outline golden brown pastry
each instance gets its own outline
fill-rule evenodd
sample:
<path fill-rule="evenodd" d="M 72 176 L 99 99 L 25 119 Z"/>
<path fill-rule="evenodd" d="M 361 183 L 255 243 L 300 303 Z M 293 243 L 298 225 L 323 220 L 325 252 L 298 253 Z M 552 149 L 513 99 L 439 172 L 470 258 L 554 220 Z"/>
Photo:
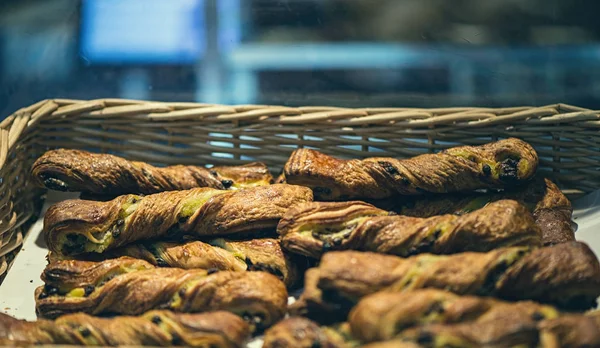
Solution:
<path fill-rule="evenodd" d="M 409 329 L 401 333 L 399 337 L 402 340 L 407 340 L 412 341 L 423 347 L 455 348 L 502 347 L 537 347 L 539 339 L 539 333 L 534 320 L 523 315 L 519 311 L 505 312 L 503 316 L 496 317 L 494 321 L 478 321 L 460 324 L 443 325 L 439 324 L 435 324 Z"/>
<path fill-rule="evenodd" d="M 404 258 L 367 252 L 346 251 L 326 253 L 321 260 L 316 281 L 320 294 L 315 293 L 308 282 L 298 304 L 294 306 L 295 311 L 308 311 L 310 308 L 297 308 L 306 302 L 302 299 L 320 297 L 320 301 L 328 306 L 335 306 L 347 310 L 364 296 L 383 290 L 397 292 L 426 288 L 444 289 L 458 294 L 492 296 L 508 300 L 529 300 L 556 305 L 565 309 L 585 309 L 595 306 L 596 300 L 600 294 L 600 266 L 596 257 L 586 244 L 578 242 L 571 242 L 533 250 L 517 247 L 497 249 L 486 253 L 469 252 L 446 256 L 425 254 Z M 339 315 L 345 315 L 345 310 L 338 310 Z M 311 301 L 315 305 L 319 301 Z"/>
<path fill-rule="evenodd" d="M 199 312 L 221 310 L 227 310 L 243 317 L 259 329 L 265 328 L 282 318 L 286 311 L 287 303 L 287 292 L 284 284 L 273 275 L 263 272 L 242 272 L 222 271 L 213 273 L 202 270 L 185 270 L 174 268 L 159 268 L 144 270 L 134 270 L 124 267 L 122 272 L 115 273 L 114 267 L 103 267 L 94 262 L 68 260 L 56 262 L 47 266 L 42 276 L 46 284 L 36 290 L 36 309 L 39 316 L 45 318 L 53 318 L 67 313 L 82 312 L 95 315 L 102 314 L 114 314 L 137 315 L 152 309 L 168 309 L 178 312 Z M 106 260 L 107 264 L 128 263 L 129 258 Z"/>
<path fill-rule="evenodd" d="M 323 253 L 332 250 L 358 250 L 392 254 L 404 257 L 421 253 L 450 254 L 468 251 L 488 251 L 499 247 L 520 246 L 541 247 L 541 232 L 526 207 L 516 201 L 502 200 L 491 203 L 476 211 L 460 216 L 450 214 L 425 218 L 392 215 L 369 204 L 357 201 L 347 202 L 315 202 L 300 204 L 288 210 L 280 221 L 277 231 L 282 237 L 282 246 L 291 252 L 319 259 Z"/>
<path fill-rule="evenodd" d="M 112 318 L 100 318 L 81 313 L 65 315 L 53 321 L 41 319 L 35 322 L 29 322 L 16 319 L 4 314 L 0 314 L 0 344 L 8 346 L 21 345 L 48 345 L 109 346 L 172 346 L 242 348 L 250 335 L 249 325 L 237 316 L 227 312 L 214 312 L 195 314 L 176 313 L 164 310 L 154 310 L 139 316 L 119 316 Z"/>
<path fill-rule="evenodd" d="M 182 191 L 164 192 L 146 196 L 126 195 L 107 202 L 101 202 L 81 200 L 69 200 L 60 202 L 50 207 L 46 213 L 44 220 L 44 234 L 48 247 L 51 251 L 67 255 L 73 255 L 89 252 L 102 252 L 137 241 L 161 237 L 172 238 L 190 235 L 197 237 L 217 236 L 246 233 L 263 229 L 275 229 L 279 220 L 290 206 L 312 200 L 312 193 L 308 188 L 290 185 L 271 185 L 236 191 L 227 191 L 208 188 L 199 188 Z"/>
<path fill-rule="evenodd" d="M 600 347 L 600 316 L 596 313 L 584 315 L 580 314 L 571 314 L 563 315 L 557 318 L 538 321 L 535 316 L 530 316 L 518 310 L 507 310 L 497 315 L 493 318 L 458 324 L 430 324 L 402 331 L 396 339 L 364 346 L 365 347 L 403 347 L 411 342 L 418 347 L 462 348 L 479 347 L 538 347 L 543 348 Z"/>
<path fill-rule="evenodd" d="M 124 194 L 151 194 L 165 191 L 184 190 L 199 187 L 208 187 L 218 189 L 233 189 L 251 187 L 270 184 L 274 180 L 265 164 L 259 163 L 251 163 L 239 166 L 204 168 L 205 167 L 179 165 L 159 168 L 143 162 L 131 161 L 109 154 L 97 154 L 79 150 L 63 149 L 49 150 L 37 160 L 32 167 L 32 175 L 40 186 L 55 190 L 83 192 L 95 194 L 116 196 Z"/>
<path fill-rule="evenodd" d="M 300 317 L 290 317 L 276 324 L 265 332 L 264 339 L 263 348 L 285 348 L 289 347 L 302 348 L 312 348 L 316 347 L 327 348 L 344 348 L 352 346 L 342 334 L 333 328 L 319 326 L 318 324 L 308 319 Z"/>
<path fill-rule="evenodd" d="M 548 320 L 541 322 L 538 326 L 540 333 L 540 347 L 547 348 L 596 347 L 600 347 L 600 312 L 596 311 L 583 315 L 573 314 L 565 315 L 555 319 Z"/>
<path fill-rule="evenodd" d="M 425 154 L 410 159 L 376 158 L 345 160 L 335 158 L 311 149 L 297 149 L 291 156 L 284 168 L 286 183 L 307 186 L 314 190 L 316 200 L 380 199 L 398 195 L 420 195 L 426 193 L 443 193 L 469 191 L 486 188 L 504 188 L 528 181 L 535 173 L 538 163 L 538 157 L 534 149 L 522 140 L 511 138 L 479 146 L 466 146 L 451 148 L 436 154 Z"/>
<path fill-rule="evenodd" d="M 575 240 L 574 234 L 576 225 L 572 220 L 572 206 L 570 201 L 551 180 L 543 178 L 535 178 L 525 186 L 501 192 L 491 193 L 481 193 L 433 195 L 403 199 L 394 198 L 372 201 L 374 205 L 380 208 L 393 211 L 401 215 L 419 217 L 423 218 L 446 214 L 464 215 L 479 209 L 492 202 L 507 199 L 516 200 L 523 203 L 533 214 L 536 222 L 542 231 L 543 245 L 551 245 Z"/>
<path fill-rule="evenodd" d="M 362 348 L 420 348 L 421 346 L 413 342 L 407 341 L 405 341 L 401 339 L 394 339 L 394 340 L 379 342 L 375 342 L 359 346 Z"/>
<path fill-rule="evenodd" d="M 323 324 L 332 324 L 346 319 L 345 317 L 352 305 L 350 302 L 343 299 L 337 302 L 326 302 L 323 298 L 323 294 L 321 290 L 318 286 L 319 278 L 319 268 L 310 268 L 305 272 L 304 289 L 301 296 L 293 303 L 289 307 L 289 314 L 293 316 L 301 316 L 309 318 Z"/>
<path fill-rule="evenodd" d="M 559 317 L 559 311 L 554 307 L 529 301 L 507 302 L 487 297 L 467 296 L 461 296 L 447 291 L 435 289 L 421 289 L 402 293 L 394 292 L 379 292 L 364 298 L 353 308 L 348 318 L 354 338 L 364 342 L 391 340 L 406 329 L 426 324 L 449 324 L 479 321 L 492 321 L 508 312 L 516 312 L 537 321 Z"/>
<path fill-rule="evenodd" d="M 164 242 L 157 242 L 137 243 L 118 248 L 103 254 L 87 254 L 75 256 L 79 260 L 100 261 L 107 258 L 114 258 L 126 256 L 147 261 L 155 266 L 191 269 L 242 271 L 263 271 L 273 274 L 285 283 L 289 289 L 298 283 L 300 277 L 299 260 L 284 252 L 281 248 L 278 239 L 269 238 L 235 241 L 218 238 L 207 242 L 191 241 L 182 243 Z M 50 252 L 48 256 L 49 262 L 72 258 Z"/>

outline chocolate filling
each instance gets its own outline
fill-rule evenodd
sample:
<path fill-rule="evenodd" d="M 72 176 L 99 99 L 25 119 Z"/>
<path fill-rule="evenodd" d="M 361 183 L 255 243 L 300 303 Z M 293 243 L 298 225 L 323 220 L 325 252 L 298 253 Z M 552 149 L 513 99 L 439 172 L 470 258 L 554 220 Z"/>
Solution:
<path fill-rule="evenodd" d="M 84 288 L 84 293 L 85 297 L 88 297 L 95 289 L 96 288 L 92 285 L 86 285 Z"/>
<path fill-rule="evenodd" d="M 512 182 L 518 180 L 518 166 L 519 160 L 511 158 L 508 158 L 501 162 L 500 169 L 499 177 L 501 181 Z"/>
<path fill-rule="evenodd" d="M 68 191 L 69 188 L 67 184 L 61 180 L 60 180 L 56 178 L 48 177 L 50 178 L 43 179 L 43 182 L 46 187 L 50 189 L 63 192 Z"/>
<path fill-rule="evenodd" d="M 482 167 L 482 171 L 485 176 L 489 176 L 491 173 L 491 168 L 488 164 L 484 164 Z"/>
<path fill-rule="evenodd" d="M 62 250 L 63 254 L 69 255 L 83 253 L 85 250 L 85 245 L 88 240 L 85 236 L 78 234 L 69 234 L 66 236 L 67 242 L 64 246 L 63 244 Z"/>
<path fill-rule="evenodd" d="M 424 331 L 424 332 L 419 333 L 418 337 L 416 338 L 416 342 L 421 345 L 427 345 L 433 343 L 434 339 L 433 335 L 429 332 Z"/>
<path fill-rule="evenodd" d="M 234 182 L 231 180 L 227 179 L 225 180 L 221 180 L 221 183 L 224 187 L 226 189 L 230 188 L 233 184 Z"/>
<path fill-rule="evenodd" d="M 385 171 L 391 175 L 398 175 L 399 173 L 398 169 L 389 162 L 385 161 L 379 161 L 378 163 Z"/>

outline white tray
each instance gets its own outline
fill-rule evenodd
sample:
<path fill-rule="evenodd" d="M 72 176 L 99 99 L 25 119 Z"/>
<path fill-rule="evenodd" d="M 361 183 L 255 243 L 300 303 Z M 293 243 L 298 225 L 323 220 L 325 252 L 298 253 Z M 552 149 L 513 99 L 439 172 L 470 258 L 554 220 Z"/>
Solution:
<path fill-rule="evenodd" d="M 4 281 L 0 288 L 0 311 L 21 319 L 36 320 L 35 310 L 34 291 L 38 286 L 44 285 L 39 276 L 46 265 L 47 248 L 40 233 L 43 225 L 43 214 L 49 205 L 68 198 L 77 198 L 77 195 L 64 193 L 51 192 L 48 196 L 40 218 L 30 229 L 26 237 L 21 251 L 17 256 Z M 576 236 L 577 240 L 586 242 L 592 249 L 596 255 L 600 255 L 600 190 L 574 201 L 574 219 L 578 226 Z M 252 348 L 261 346 L 261 339 L 255 339 L 247 346 Z M 294 298 L 290 297 L 290 302 L 294 302 Z"/>

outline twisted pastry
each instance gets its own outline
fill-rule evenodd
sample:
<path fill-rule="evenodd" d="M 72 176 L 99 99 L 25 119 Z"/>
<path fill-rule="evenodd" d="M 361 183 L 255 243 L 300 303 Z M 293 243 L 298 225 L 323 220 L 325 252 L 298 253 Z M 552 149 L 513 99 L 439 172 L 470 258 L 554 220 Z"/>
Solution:
<path fill-rule="evenodd" d="M 32 167 L 32 175 L 40 186 L 59 191 L 74 191 L 113 196 L 132 193 L 137 194 L 151 194 L 165 191 L 184 190 L 199 187 L 208 187 L 218 189 L 234 189 L 251 187 L 271 184 L 273 179 L 265 164 L 259 163 L 251 163 L 240 166 L 233 166 L 215 167 L 208 169 L 203 167 L 178 165 L 161 168 L 142 162 L 130 161 L 123 158 L 107 154 L 97 154 L 79 150 L 59 149 L 48 151 L 37 160 Z"/>
<path fill-rule="evenodd" d="M 531 178 L 537 169 L 538 159 L 536 152 L 528 143 L 512 138 L 480 146 L 466 146 L 451 148 L 436 154 L 425 154 L 410 159 L 376 158 L 345 160 L 337 159 L 310 149 L 297 149 L 291 156 L 284 168 L 284 173 L 287 183 L 301 185 L 312 188 L 317 200 L 381 199 L 398 195 L 419 195 L 425 193 L 442 193 L 468 191 L 486 188 L 503 188 L 524 182 Z"/>
<path fill-rule="evenodd" d="M 600 310 L 583 315 L 573 314 L 562 316 L 558 318 L 541 322 L 538 326 L 540 333 L 540 346 L 545 348 L 576 347 L 600 347 Z"/>
<path fill-rule="evenodd" d="M 349 337 L 344 337 L 343 328 L 339 329 L 318 326 L 318 324 L 305 318 L 299 317 L 290 317 L 276 324 L 265 332 L 263 344 L 263 348 L 285 348 L 289 347 L 302 348 L 312 348 L 316 347 L 327 348 L 344 348 L 354 346 L 349 341 Z"/>
<path fill-rule="evenodd" d="M 406 330 L 399 335 L 399 340 L 416 342 L 422 347 L 462 347 L 467 348 L 474 347 L 539 347 L 548 348 L 571 347 L 600 347 L 600 318 L 597 314 L 587 315 L 575 314 L 544 321 L 538 322 L 518 311 L 506 311 L 502 316 L 498 316 L 492 320 L 486 320 L 460 324 L 447 325 L 433 324 Z"/>
<path fill-rule="evenodd" d="M 410 342 L 398 339 L 393 340 L 380 342 L 375 342 L 359 346 L 362 348 L 421 348 L 421 346 L 413 342 Z"/>
<path fill-rule="evenodd" d="M 159 242 L 137 243 L 113 250 L 103 254 L 91 254 L 79 255 L 75 259 L 84 260 L 101 261 L 106 258 L 117 258 L 123 256 L 127 256 L 137 259 L 145 260 L 155 266 L 189 269 L 223 270 L 234 271 L 263 271 L 273 274 L 285 283 L 289 289 L 298 283 L 300 271 L 297 261 L 282 250 L 278 240 L 270 238 L 235 241 L 220 239 L 211 240 L 206 243 L 199 241 L 192 241 L 183 243 Z M 49 252 L 48 261 L 53 262 L 69 258 L 56 253 Z"/>
<path fill-rule="evenodd" d="M 572 220 L 572 206 L 570 201 L 553 182 L 548 179 L 537 177 L 523 187 L 513 190 L 507 190 L 503 192 L 437 195 L 410 198 L 403 200 L 395 199 L 376 200 L 371 203 L 382 209 L 393 211 L 401 215 L 419 217 L 423 218 L 446 214 L 463 215 L 482 208 L 491 202 L 508 199 L 519 201 L 525 205 L 533 214 L 536 223 L 541 228 L 543 245 L 551 245 L 575 240 L 574 234 L 576 225 Z"/>
<path fill-rule="evenodd" d="M 81 313 L 65 315 L 53 321 L 40 319 L 34 323 L 16 319 L 4 314 L 0 314 L 0 344 L 8 346 L 21 345 L 34 345 L 39 344 L 91 346 L 173 346 L 206 347 L 239 348 L 243 347 L 250 334 L 249 326 L 240 318 L 228 312 L 215 312 L 196 314 L 185 314 L 162 310 L 155 310 L 136 317 L 128 316 L 109 318 L 100 318 Z"/>
<path fill-rule="evenodd" d="M 491 203 L 480 209 L 462 216 L 452 215 L 444 215 L 427 218 L 419 218 L 395 215 L 391 216 L 385 211 L 363 202 L 313 202 L 298 205 L 288 210 L 280 221 L 277 231 L 282 237 L 282 246 L 292 252 L 319 259 L 325 251 L 350 249 L 406 256 L 422 253 L 449 254 L 467 251 L 488 251 L 499 247 L 518 246 L 541 246 L 541 232 L 526 207 L 515 201 L 502 200 Z"/>
<path fill-rule="evenodd" d="M 397 292 L 425 288 L 444 289 L 458 294 L 492 296 L 508 300 L 532 300 L 544 303 L 553 304 L 566 309 L 585 309 L 595 306 L 597 298 L 600 294 L 600 264 L 588 246 L 579 242 L 570 242 L 534 250 L 518 247 L 498 249 L 485 253 L 470 252 L 446 256 L 440 256 L 425 254 L 404 258 L 367 252 L 346 251 L 342 252 L 329 252 L 324 255 L 318 268 L 318 279 L 315 283 L 321 294 L 315 292 L 314 284 L 305 281 L 305 289 L 293 311 L 300 312 L 310 310 L 303 298 L 321 297 L 319 301 L 311 301 L 312 305 L 322 302 L 327 303 L 327 308 L 338 306 L 338 315 L 343 315 L 364 296 L 382 290 Z"/>
<path fill-rule="evenodd" d="M 491 298 L 471 296 L 460 296 L 446 291 L 435 289 L 422 289 L 403 293 L 381 292 L 363 298 L 352 310 L 348 318 L 352 331 L 353 336 L 363 342 L 367 342 L 391 340 L 406 329 L 426 324 L 449 324 L 480 321 L 494 321 L 507 313 L 516 312 L 525 317 L 538 321 L 559 317 L 559 311 L 553 307 L 529 301 L 507 302 Z"/>
<path fill-rule="evenodd" d="M 300 316 L 309 318 L 322 324 L 332 324 L 346 319 L 344 315 L 348 312 L 352 305 L 342 298 L 337 302 L 324 300 L 323 292 L 318 286 L 320 275 L 318 268 L 310 268 L 305 272 L 304 289 L 300 297 L 288 307 L 288 311 L 291 316 Z"/>
<path fill-rule="evenodd" d="M 89 252 L 100 253 L 135 241 L 166 237 L 172 238 L 184 235 L 205 236 L 214 236 L 245 233 L 262 229 L 274 229 L 284 212 L 292 205 L 312 200 L 312 192 L 307 188 L 290 185 L 271 185 L 236 191 L 226 191 L 207 188 L 198 188 L 189 190 L 164 192 L 146 196 L 126 195 L 107 202 L 100 202 L 80 200 L 69 200 L 60 202 L 50 207 L 46 213 L 44 221 L 44 233 L 48 247 L 51 251 L 68 255 L 73 255 Z"/>
<path fill-rule="evenodd" d="M 273 275 L 263 272 L 239 272 L 223 271 L 214 273 L 203 270 L 185 270 L 173 268 L 160 268 L 144 270 L 131 270 L 117 274 L 104 269 L 114 269 L 114 267 L 104 267 L 94 262 L 67 260 L 54 263 L 47 266 L 42 275 L 45 285 L 36 289 L 36 309 L 39 317 L 52 318 L 68 313 L 81 312 L 95 315 L 102 314 L 116 314 L 137 315 L 152 309 L 168 309 L 178 312 L 193 312 L 227 310 L 243 317 L 259 329 L 265 328 L 282 318 L 286 311 L 287 303 L 287 292 L 284 284 Z M 105 261 L 101 263 L 116 264 L 129 261 L 129 257 Z"/>

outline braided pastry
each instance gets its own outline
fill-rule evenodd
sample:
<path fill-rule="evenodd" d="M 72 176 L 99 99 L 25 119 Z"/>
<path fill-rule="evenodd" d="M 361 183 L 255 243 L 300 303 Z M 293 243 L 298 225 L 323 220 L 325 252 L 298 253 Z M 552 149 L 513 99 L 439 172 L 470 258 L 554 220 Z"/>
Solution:
<path fill-rule="evenodd" d="M 8 346 L 41 344 L 91 346 L 172 346 L 242 348 L 250 335 L 249 326 L 240 318 L 228 312 L 215 312 L 196 314 L 186 314 L 160 310 L 155 310 L 136 317 L 126 316 L 110 318 L 100 318 L 81 313 L 65 315 L 53 321 L 40 319 L 34 323 L 16 319 L 4 314 L 0 314 L 0 344 Z"/>
<path fill-rule="evenodd" d="M 491 298 L 471 296 L 460 296 L 446 291 L 434 289 L 422 289 L 403 293 L 381 292 L 363 298 L 352 310 L 348 318 L 352 331 L 353 336 L 363 342 L 390 340 L 406 329 L 420 325 L 436 323 L 441 324 L 448 324 L 478 321 L 493 321 L 509 312 L 517 312 L 522 315 L 539 321 L 558 317 L 559 312 L 553 307 L 529 301 L 507 302 Z"/>
<path fill-rule="evenodd" d="M 305 318 L 299 317 L 290 317 L 276 324 L 265 332 L 264 339 L 263 348 L 285 348 L 289 347 L 300 348 L 312 348 L 316 347 L 327 348 L 339 348 L 352 347 L 351 343 L 347 342 L 348 338 L 344 336 L 343 332 L 334 328 L 322 327 L 316 323 Z"/>
<path fill-rule="evenodd" d="M 337 306 L 339 315 L 344 315 L 348 309 L 366 295 L 382 290 L 397 292 L 425 288 L 443 289 L 459 294 L 493 296 L 508 300 L 532 300 L 544 303 L 553 304 L 566 309 L 585 309 L 595 306 L 596 300 L 600 294 L 600 264 L 588 246 L 579 242 L 570 242 L 534 250 L 518 247 L 498 249 L 485 253 L 470 252 L 446 256 L 440 256 L 425 254 L 404 258 L 367 252 L 346 251 L 325 253 L 318 268 L 318 280 L 311 283 L 305 281 L 305 289 L 298 302 L 294 304 L 294 312 L 310 311 L 310 307 L 301 307 L 308 302 L 302 298 L 311 298 L 320 297 L 319 301 L 311 301 L 312 304 L 326 303 L 328 308 Z M 320 293 L 314 291 L 317 287 Z"/>
<path fill-rule="evenodd" d="M 540 333 L 540 346 L 547 348 L 574 347 L 600 347 L 600 310 L 583 315 L 573 314 L 562 316 L 558 318 L 541 322 L 538 326 Z"/>
<path fill-rule="evenodd" d="M 75 259 L 84 260 L 101 261 L 106 258 L 115 258 L 126 256 L 147 261 L 155 266 L 189 269 L 223 270 L 234 271 L 263 271 L 273 274 L 285 283 L 288 288 L 292 288 L 299 280 L 300 271 L 296 259 L 282 250 L 278 240 L 270 238 L 235 241 L 220 239 L 211 240 L 206 243 L 199 241 L 191 241 L 183 243 L 161 242 L 136 243 L 101 254 L 91 254 L 79 255 Z M 69 258 L 56 253 L 49 252 L 48 261 L 53 262 Z"/>
<path fill-rule="evenodd" d="M 503 188 L 524 182 L 531 178 L 537 169 L 538 159 L 536 152 L 528 143 L 512 138 L 480 146 L 465 146 L 448 149 L 437 154 L 425 154 L 413 158 L 400 160 L 391 158 L 369 158 L 362 160 L 342 160 L 308 149 L 298 149 L 291 156 L 284 168 L 286 183 L 301 185 L 313 188 L 316 200 L 380 199 L 397 195 L 419 195 L 425 193 L 442 193 L 468 191 L 485 188 Z"/>
<path fill-rule="evenodd" d="M 321 290 L 318 286 L 320 273 L 318 268 L 310 268 L 305 272 L 304 289 L 300 297 L 288 307 L 289 315 L 306 317 L 316 321 L 322 324 L 332 324 L 346 319 L 344 315 L 348 312 L 352 305 L 345 300 L 341 299 L 337 302 L 331 301 L 325 301 Z"/>
<path fill-rule="evenodd" d="M 183 235 L 204 236 L 214 236 L 245 233 L 262 229 L 274 229 L 284 212 L 292 205 L 312 200 L 312 192 L 307 188 L 290 185 L 271 185 L 236 191 L 226 191 L 207 188 L 199 188 L 182 191 L 164 192 L 146 196 L 126 195 L 107 202 L 100 202 L 80 200 L 69 200 L 60 202 L 50 207 L 46 213 L 44 221 L 44 232 L 48 247 L 52 251 L 68 255 L 73 255 L 89 252 L 102 252 L 137 241 L 164 237 L 175 238 Z"/>
<path fill-rule="evenodd" d="M 407 256 L 421 253 L 448 254 L 470 251 L 488 251 L 499 247 L 516 246 L 541 246 L 541 232 L 526 207 L 515 201 L 501 200 L 489 204 L 483 208 L 462 216 L 452 215 L 444 215 L 427 218 L 419 218 L 395 215 L 391 216 L 385 211 L 363 202 L 313 202 L 298 205 L 288 210 L 280 221 L 277 230 L 282 237 L 282 246 L 292 252 L 312 257 L 318 258 L 326 251 L 351 249 Z"/>
<path fill-rule="evenodd" d="M 260 163 L 252 163 L 240 166 L 216 167 L 209 169 L 203 167 L 178 165 L 160 168 L 143 162 L 131 161 L 110 154 L 97 154 L 78 150 L 58 149 L 48 151 L 37 160 L 32 167 L 32 175 L 40 186 L 59 191 L 75 191 L 95 194 L 116 196 L 129 193 L 140 194 L 151 194 L 164 191 L 183 190 L 199 187 L 208 187 L 218 189 L 235 189 L 272 184 L 273 178 L 264 164 Z"/>
<path fill-rule="evenodd" d="M 359 346 L 362 348 L 422 348 L 421 346 L 415 343 L 402 340 L 398 339 L 393 340 L 380 342 L 378 342 L 371 343 L 364 345 Z"/>
<path fill-rule="evenodd" d="M 423 197 L 413 197 L 402 200 L 395 198 L 371 201 L 371 203 L 380 208 L 393 211 L 401 215 L 419 217 L 423 218 L 446 214 L 463 215 L 474 211 L 483 207 L 490 202 L 507 199 L 514 200 L 521 202 L 532 212 L 536 222 L 542 231 L 543 245 L 551 245 L 575 240 L 574 234 L 576 225 L 572 220 L 572 204 L 556 185 L 548 179 L 542 178 L 536 178 L 525 186 L 514 190 L 507 190 L 503 192 L 437 195 L 431 195 Z"/>
<path fill-rule="evenodd" d="M 194 312 L 224 310 L 240 315 L 260 329 L 267 327 L 282 318 L 286 311 L 287 303 L 287 292 L 284 284 L 273 275 L 263 272 L 239 272 L 223 271 L 214 273 L 203 270 L 185 270 L 174 268 L 160 268 L 144 270 L 134 270 L 126 267 L 119 273 L 115 273 L 114 267 L 105 267 L 94 262 L 67 260 L 54 263 L 47 266 L 42 275 L 45 285 L 36 289 L 36 309 L 39 316 L 46 318 L 53 318 L 67 313 L 82 312 L 95 315 L 112 313 L 116 314 L 137 315 L 152 309 L 168 309 L 179 312 Z M 100 263 L 117 264 L 121 262 L 126 263 L 129 258 L 107 260 Z"/>
<path fill-rule="evenodd" d="M 546 348 L 573 347 L 600 347 L 600 316 L 575 314 L 539 322 L 517 310 L 507 311 L 491 320 L 485 320 L 468 323 L 448 325 L 433 324 L 406 330 L 399 335 L 399 340 L 415 342 L 422 347 L 459 347 L 463 348 L 478 347 L 542 347 Z"/>

